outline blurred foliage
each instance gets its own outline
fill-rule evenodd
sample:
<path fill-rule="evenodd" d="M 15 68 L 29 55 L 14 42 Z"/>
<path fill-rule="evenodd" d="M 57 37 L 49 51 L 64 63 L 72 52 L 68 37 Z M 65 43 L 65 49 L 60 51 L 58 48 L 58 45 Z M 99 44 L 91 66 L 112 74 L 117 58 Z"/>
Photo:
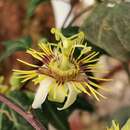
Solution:
<path fill-rule="evenodd" d="M 109 125 L 112 119 L 113 121 L 113 119 L 119 123 L 121 127 L 122 126 L 123 126 L 126 121 L 130 118 L 130 107 L 128 106 L 129 107 L 124 107 L 120 109 L 119 109 L 115 112 L 111 114 L 111 115 L 108 119 L 108 120 Z"/>
<path fill-rule="evenodd" d="M 42 3 L 45 2 L 50 1 L 48 0 L 30 0 L 29 5 L 28 4 L 27 16 L 31 17 L 33 14 L 37 6 Z"/>
<path fill-rule="evenodd" d="M 130 130 L 130 118 L 122 128 L 122 130 Z"/>
<path fill-rule="evenodd" d="M 130 119 L 128 119 L 127 123 L 126 121 L 123 127 L 121 128 L 119 123 L 117 123 L 114 121 L 113 120 L 111 128 L 107 128 L 107 130 L 129 130 L 130 128 Z"/>
<path fill-rule="evenodd" d="M 96 6 L 96 7 L 85 21 L 81 28 L 86 34 L 88 41 L 89 41 L 93 44 L 103 49 L 110 55 L 124 62 L 127 62 L 130 58 L 130 46 L 129 41 L 130 43 L 130 36 L 129 38 L 130 32 L 130 9 L 130 3 L 128 2 L 115 3 L 113 2 L 104 2 L 100 4 Z"/>
<path fill-rule="evenodd" d="M 72 111 L 78 108 L 79 109 L 86 110 L 91 112 L 93 111 L 93 107 L 89 103 L 85 103 L 85 99 L 81 97 L 79 97 L 77 101 L 72 105 L 72 107 L 66 110 L 62 111 L 58 111 L 56 108 L 62 104 L 58 104 L 47 101 L 42 105 L 42 109 L 39 109 L 33 110 L 34 115 L 47 127 L 49 122 L 50 123 L 54 125 L 54 126 L 60 130 L 69 130 L 68 118 Z M 28 123 L 20 116 L 15 112 L 7 107 L 3 104 L 0 104 L 0 129 L 3 130 L 21 130 L 23 129 L 28 130 L 32 130 L 32 126 L 26 124 Z M 31 92 L 13 91 L 7 94 L 7 97 L 16 104 L 18 105 L 25 110 L 28 111 L 30 107 L 33 100 L 34 96 Z M 8 113 L 10 117 L 10 119 L 6 114 L 4 113 Z M 4 112 L 1 111 L 3 110 Z"/>
<path fill-rule="evenodd" d="M 4 76 L 0 76 L 0 93 L 6 93 L 9 89 L 10 88 L 6 85 L 4 85 Z"/>
<path fill-rule="evenodd" d="M 4 104 L 0 104 L 0 111 L 1 109 L 0 116 L 0 130 L 33 130 L 33 129 L 19 114 L 10 109 L 5 105 Z M 10 98 L 8 99 L 12 100 L 15 103 L 19 105 L 22 108 L 27 111 L 28 111 L 30 105 L 32 101 L 28 95 L 24 92 L 16 91 L 12 92 L 11 92 L 6 95 Z"/>
<path fill-rule="evenodd" d="M 11 91 L 16 90 L 18 90 L 22 87 L 23 83 L 22 83 L 20 78 L 16 78 L 18 77 L 17 73 L 16 75 L 15 72 L 13 72 L 10 78 L 10 85 L 11 85 L 10 89 Z"/>
<path fill-rule="evenodd" d="M 93 112 L 94 108 L 93 107 L 90 103 L 86 102 L 86 101 L 83 97 L 79 97 L 73 105 L 68 109 L 62 111 L 58 111 L 57 108 L 58 107 L 62 107 L 60 106 L 64 104 L 53 103 L 48 101 L 44 101 L 46 102 L 44 104 L 43 102 L 42 109 L 40 109 L 34 110 L 34 114 L 38 117 L 43 124 L 47 127 L 47 126 L 49 122 L 56 128 L 58 128 L 58 130 L 69 130 L 70 128 L 69 129 L 68 118 L 69 116 L 74 110 L 79 109 L 91 112 Z"/>
<path fill-rule="evenodd" d="M 25 38 L 21 38 L 15 41 L 11 40 L 2 42 L 3 46 L 4 44 L 5 49 L 0 55 L 0 62 L 11 55 L 12 54 L 17 51 L 26 51 L 30 46 L 31 48 L 32 40 L 30 37 L 23 37 Z"/>

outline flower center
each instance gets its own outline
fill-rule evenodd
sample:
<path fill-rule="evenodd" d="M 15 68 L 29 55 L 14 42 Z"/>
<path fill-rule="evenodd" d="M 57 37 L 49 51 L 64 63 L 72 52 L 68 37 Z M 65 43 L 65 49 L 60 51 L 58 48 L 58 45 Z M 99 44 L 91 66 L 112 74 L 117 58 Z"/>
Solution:
<path fill-rule="evenodd" d="M 71 62 L 67 59 L 66 61 L 64 58 L 61 60 L 52 60 L 49 65 L 50 70 L 52 77 L 56 79 L 58 81 L 56 82 L 63 83 L 66 81 L 70 81 L 74 80 L 77 75 L 78 75 L 79 71 L 79 67 L 75 62 Z"/>

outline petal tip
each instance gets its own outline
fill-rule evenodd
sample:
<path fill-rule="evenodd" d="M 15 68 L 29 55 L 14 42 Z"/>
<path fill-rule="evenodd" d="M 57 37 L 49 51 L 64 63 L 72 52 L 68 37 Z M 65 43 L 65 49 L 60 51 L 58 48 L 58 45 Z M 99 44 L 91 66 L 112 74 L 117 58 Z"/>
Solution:
<path fill-rule="evenodd" d="M 34 103 L 32 105 L 33 110 L 34 109 L 42 108 L 41 107 L 41 105 Z"/>

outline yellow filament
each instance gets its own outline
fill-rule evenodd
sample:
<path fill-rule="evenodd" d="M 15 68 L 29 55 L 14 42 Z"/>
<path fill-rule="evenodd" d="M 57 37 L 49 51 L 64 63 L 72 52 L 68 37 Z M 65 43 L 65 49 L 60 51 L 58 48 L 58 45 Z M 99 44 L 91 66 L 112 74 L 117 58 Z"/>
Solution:
<path fill-rule="evenodd" d="M 89 89 L 94 96 L 97 100 L 98 101 L 100 101 L 98 97 L 96 96 L 98 95 L 102 97 L 103 98 L 107 98 L 105 97 L 101 94 L 98 92 L 87 83 L 85 81 L 85 84 Z"/>
<path fill-rule="evenodd" d="M 77 87 L 78 88 L 85 93 L 90 96 L 92 95 L 88 92 L 87 91 L 83 86 L 81 83 L 75 83 L 75 84 Z"/>
<path fill-rule="evenodd" d="M 95 87 L 103 90 L 108 91 L 110 89 L 104 88 L 104 87 L 97 84 L 93 82 L 89 81 L 89 84 Z"/>
<path fill-rule="evenodd" d="M 33 50 L 27 50 L 27 53 L 31 55 L 35 58 L 41 61 L 42 61 L 42 59 L 37 53 L 32 51 Z"/>
<path fill-rule="evenodd" d="M 83 58 L 80 60 L 78 61 L 81 62 L 82 62 L 96 53 L 97 52 L 93 52 L 91 53 L 87 56 Z"/>
<path fill-rule="evenodd" d="M 84 62 L 85 63 L 91 63 L 99 61 L 99 58 L 96 59 L 87 61 L 86 59 Z"/>
<path fill-rule="evenodd" d="M 17 59 L 18 61 L 22 63 L 31 67 L 37 68 L 38 66 L 24 61 L 19 59 Z"/>
<path fill-rule="evenodd" d="M 37 76 L 38 75 L 29 75 L 29 77 L 28 77 L 21 81 L 21 82 L 25 82 Z"/>
<path fill-rule="evenodd" d="M 99 52 L 96 53 L 89 58 L 84 61 L 89 61 L 93 58 L 99 54 Z"/>
<path fill-rule="evenodd" d="M 52 50 L 51 52 L 51 47 L 48 47 L 47 44 L 41 43 L 39 43 L 39 46 L 47 55 L 51 54 Z"/>
<path fill-rule="evenodd" d="M 28 71 L 24 70 L 18 70 L 14 69 L 13 71 L 17 73 L 15 74 L 33 74 L 37 72 L 34 70 L 26 70 Z"/>
<path fill-rule="evenodd" d="M 112 79 L 100 78 L 89 76 L 87 76 L 91 79 L 92 79 L 104 81 L 112 81 Z"/>

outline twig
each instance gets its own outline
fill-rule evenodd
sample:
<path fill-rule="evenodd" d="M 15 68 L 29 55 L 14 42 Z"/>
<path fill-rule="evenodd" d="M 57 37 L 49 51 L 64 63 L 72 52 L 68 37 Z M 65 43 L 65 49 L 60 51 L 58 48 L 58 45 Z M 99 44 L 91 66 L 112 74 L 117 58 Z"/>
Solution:
<path fill-rule="evenodd" d="M 115 66 L 111 71 L 102 78 L 106 79 L 109 79 L 110 78 L 115 74 L 123 69 L 124 69 L 122 65 L 120 64 L 116 66 Z M 100 81 L 99 84 L 101 84 L 105 82 L 106 81 Z"/>
<path fill-rule="evenodd" d="M 93 6 L 90 6 L 86 8 L 75 16 L 70 22 L 68 26 L 72 26 L 72 25 L 75 21 L 77 19 L 82 15 L 93 8 L 95 6 L 91 5 Z"/>
<path fill-rule="evenodd" d="M 64 28 L 65 25 L 72 12 L 73 8 L 72 6 L 70 10 L 69 11 L 69 12 L 66 17 L 61 28 Z"/>
<path fill-rule="evenodd" d="M 71 2 L 69 3 L 71 6 L 71 8 L 68 13 L 65 19 L 61 28 L 64 28 L 66 23 L 70 16 L 75 6 L 79 1 L 77 0 L 71 0 Z"/>
<path fill-rule="evenodd" d="M 39 130 L 45 130 L 44 126 L 35 118 L 34 117 L 31 113 L 28 113 L 24 111 L 21 107 L 15 104 L 2 94 L 0 94 L 0 102 L 4 103 L 6 105 L 13 110 L 23 117 L 34 129 Z"/>
<path fill-rule="evenodd" d="M 108 73 L 108 74 L 103 77 L 105 78 L 109 78 L 113 76 L 114 74 L 122 70 L 123 68 L 124 67 L 120 64 L 116 66 Z"/>

